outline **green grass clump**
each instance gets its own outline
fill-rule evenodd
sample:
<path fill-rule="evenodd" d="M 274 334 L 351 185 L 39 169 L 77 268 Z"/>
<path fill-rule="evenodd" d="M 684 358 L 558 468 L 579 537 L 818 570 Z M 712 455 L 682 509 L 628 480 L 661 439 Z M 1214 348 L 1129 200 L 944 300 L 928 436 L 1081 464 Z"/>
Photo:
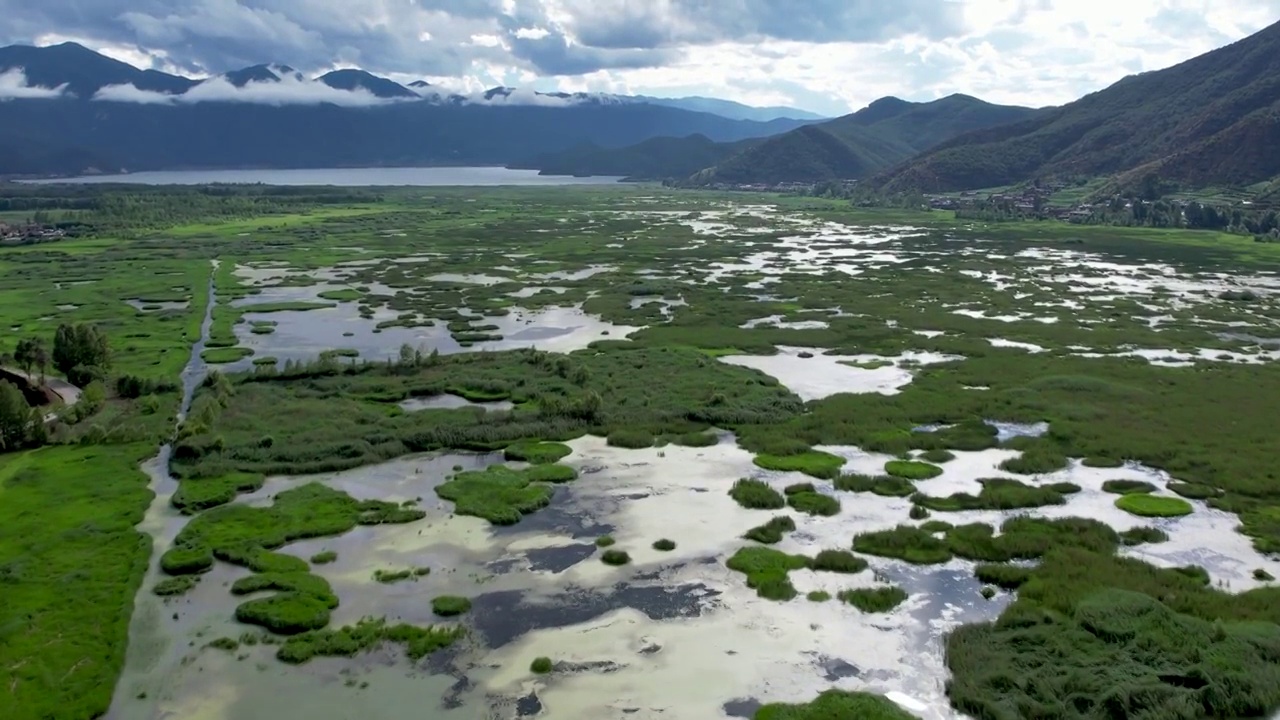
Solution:
<path fill-rule="evenodd" d="M 557 464 L 544 464 L 536 465 L 526 469 L 522 473 L 526 479 L 533 483 L 545 483 L 560 484 L 577 480 L 578 474 L 573 467 Z"/>
<path fill-rule="evenodd" d="M 795 530 L 796 526 L 793 517 L 781 515 L 773 518 L 764 524 L 751 529 L 745 533 L 744 538 L 765 544 L 775 544 L 781 541 L 784 535 Z"/>
<path fill-rule="evenodd" d="M 240 645 L 239 641 L 235 639 L 227 637 L 220 637 L 207 643 L 205 647 L 222 650 L 229 652 L 233 652 L 239 649 Z"/>
<path fill-rule="evenodd" d="M 974 575 L 978 580 L 988 585 L 992 585 L 1010 590 L 1014 590 L 1022 586 L 1031 576 L 1031 568 L 1000 563 L 983 563 L 975 566 Z"/>
<path fill-rule="evenodd" d="M 1255 579 L 1262 582 L 1267 582 L 1274 581 L 1274 576 L 1266 570 L 1262 568 L 1259 568 L 1254 570 L 1252 574 Z"/>
<path fill-rule="evenodd" d="M 1151 543 L 1158 543 L 1167 541 L 1169 537 L 1167 533 L 1157 528 L 1147 527 L 1137 527 L 1118 533 L 1122 543 L 1127 546 L 1132 546 Z"/>
<path fill-rule="evenodd" d="M 933 533 L 946 532 L 953 528 L 953 524 L 939 520 L 929 520 L 920 525 L 921 530 L 928 533 Z"/>
<path fill-rule="evenodd" d="M 854 589 L 840 591 L 837 595 L 838 599 L 857 608 L 863 612 L 872 613 L 889 612 L 906 600 L 908 596 L 906 592 L 895 586 L 868 589 Z"/>
<path fill-rule="evenodd" d="M 949 550 L 956 555 L 968 559 L 992 563 L 1040 558 L 1055 548 L 1068 547 L 1080 547 L 1099 552 L 1112 552 L 1121 543 L 1118 534 L 1106 524 L 1091 519 L 1079 518 L 1048 519 L 1024 516 L 1010 518 L 1002 523 L 998 536 L 992 526 L 979 523 L 957 526 L 947 532 L 946 543 Z"/>
<path fill-rule="evenodd" d="M 828 453 L 820 451 L 809 450 L 793 454 L 779 455 L 764 453 L 755 456 L 754 463 L 759 467 L 769 470 L 787 472 L 800 472 L 819 479 L 832 479 L 838 476 L 839 470 L 846 462 L 844 458 Z"/>
<path fill-rule="evenodd" d="M 338 556 L 337 551 L 322 551 L 311 556 L 310 561 L 313 564 L 322 565 L 331 563 L 337 560 Z"/>
<path fill-rule="evenodd" d="M 616 542 L 612 536 L 608 535 L 598 537 L 595 541 L 595 546 L 602 548 L 612 547 Z"/>
<path fill-rule="evenodd" d="M 806 598 L 811 602 L 825 602 L 831 599 L 832 595 L 828 592 L 819 590 L 807 593 Z"/>
<path fill-rule="evenodd" d="M 845 550 L 829 550 L 821 550 L 811 561 L 810 568 L 816 571 L 825 571 L 843 573 L 859 573 L 868 567 L 867 561 Z"/>
<path fill-rule="evenodd" d="M 933 448 L 923 452 L 920 456 L 923 460 L 930 463 L 939 464 L 945 463 L 955 459 L 955 455 L 951 452 L 945 449 L 939 448 Z"/>
<path fill-rule="evenodd" d="M 915 487 L 910 481 L 892 476 L 872 476 L 856 474 L 845 474 L 838 477 L 833 481 L 833 485 L 836 490 L 852 492 L 869 492 L 886 497 L 906 497 L 915 492 Z"/>
<path fill-rule="evenodd" d="M 183 576 L 173 577 L 167 578 L 156 583 L 152 589 L 153 594 L 162 597 L 169 597 L 182 595 L 194 588 L 198 583 L 199 579 L 199 575 L 185 575 Z"/>
<path fill-rule="evenodd" d="M 1047 486 L 1031 486 L 1016 480 L 1001 478 L 979 479 L 982 486 L 981 492 L 977 496 L 967 493 L 958 493 L 945 497 L 935 497 L 918 493 L 912 496 L 912 503 L 935 511 L 950 512 L 980 510 L 1006 510 L 1064 504 L 1066 501 L 1062 494 Z"/>
<path fill-rule="evenodd" d="M 903 710 L 893 702 L 881 696 L 868 693 L 837 690 L 826 690 L 813 701 L 803 704 L 793 704 L 773 703 L 762 706 L 755 714 L 753 720 L 915 720 L 915 716 Z"/>
<path fill-rule="evenodd" d="M 240 493 L 253 492 L 261 488 L 265 480 L 264 476 L 254 473 L 237 473 L 212 478 L 190 479 L 182 480 L 171 498 L 171 505 L 185 514 L 192 514 L 231 502 Z"/>
<path fill-rule="evenodd" d="M 538 657 L 531 663 L 530 670 L 536 674 L 549 674 L 553 669 L 553 663 L 551 659 L 547 657 Z"/>
<path fill-rule="evenodd" d="M 900 559 L 915 564 L 937 564 L 951 560 L 952 554 L 946 542 L 919 528 L 907 525 L 900 525 L 893 529 L 856 534 L 853 540 L 853 549 L 858 552 L 871 555 Z"/>
<path fill-rule="evenodd" d="M 236 608 L 235 617 L 238 622 L 260 626 L 280 635 L 294 635 L 323 628 L 329 623 L 331 609 L 336 606 L 336 598 L 330 603 L 319 597 L 300 593 L 281 593 L 269 597 L 251 600 L 241 604 Z"/>
<path fill-rule="evenodd" d="M 393 584 L 413 578 L 414 574 L 412 569 L 390 570 L 379 569 L 374 572 L 373 577 L 375 581 L 384 584 Z"/>
<path fill-rule="evenodd" d="M 929 510 L 922 506 L 913 504 L 909 512 L 909 518 L 915 520 L 923 520 L 928 518 L 931 514 Z"/>
<path fill-rule="evenodd" d="M 254 354 L 251 349 L 236 346 L 232 347 L 211 347 L 204 350 L 201 354 L 201 359 L 205 362 L 211 364 L 228 364 L 236 362 L 244 358 Z"/>
<path fill-rule="evenodd" d="M 517 443 L 507 446 L 504 450 L 504 458 L 513 461 L 522 461 L 537 465 L 554 463 L 571 454 L 572 449 L 562 443 L 529 441 Z"/>
<path fill-rule="evenodd" d="M 388 625 L 385 620 L 366 618 L 351 626 L 307 632 L 290 637 L 281 644 L 276 655 L 279 660 L 292 664 L 303 664 L 315 657 L 351 657 L 361 652 L 372 650 L 385 642 L 404 645 L 408 656 L 415 660 L 452 644 L 465 635 L 465 629 L 461 627 L 418 627 L 406 624 Z"/>
<path fill-rule="evenodd" d="M 1223 494 L 1218 488 L 1203 484 L 1179 482 L 1171 482 L 1167 484 L 1167 489 L 1184 498 L 1206 500 L 1219 497 Z"/>
<path fill-rule="evenodd" d="M 786 506 L 786 500 L 783 495 L 775 490 L 766 482 L 759 480 L 744 478 L 735 482 L 729 492 L 730 496 L 741 506 L 748 509 L 780 509 Z"/>
<path fill-rule="evenodd" d="M 793 509 L 806 514 L 818 516 L 835 516 L 840 512 L 841 506 L 837 498 L 818 492 L 798 492 L 787 496 L 787 502 Z"/>
<path fill-rule="evenodd" d="M 676 544 L 674 541 L 667 539 L 659 539 L 652 544 L 653 549 L 663 552 L 668 552 L 676 549 Z"/>
<path fill-rule="evenodd" d="M 1124 495 L 1116 499 L 1115 506 L 1134 515 L 1145 517 L 1174 517 L 1187 515 L 1193 512 L 1192 505 L 1183 499 L 1140 494 Z"/>
<path fill-rule="evenodd" d="M 797 592 L 788 579 L 788 573 L 792 570 L 802 569 L 808 566 L 810 559 L 799 555 L 791 555 L 766 547 L 752 546 L 739 549 L 726 563 L 729 569 L 746 574 L 746 581 L 749 588 L 755 589 L 760 597 L 773 600 L 785 601 L 794 598 Z"/>
<path fill-rule="evenodd" d="M 678 435 L 673 438 L 673 442 L 678 445 L 686 447 L 708 447 L 715 446 L 719 441 L 718 436 L 713 433 L 707 432 L 692 432 Z"/>
<path fill-rule="evenodd" d="M 1042 474 L 1054 472 L 1066 468 L 1070 462 L 1067 456 L 1060 451 L 1043 445 L 1035 445 L 1025 449 L 1020 456 L 1006 460 L 999 465 L 1000 469 L 1017 474 Z"/>
<path fill-rule="evenodd" d="M 1099 456 L 1091 456 L 1083 459 L 1082 463 L 1085 467 L 1096 468 L 1118 468 L 1123 466 L 1124 462 L 1122 459 Z"/>
<path fill-rule="evenodd" d="M 1106 480 L 1102 485 L 1103 491 L 1120 495 L 1135 494 L 1144 494 L 1156 491 L 1156 486 L 1146 481 L 1120 479 L 1122 480 Z"/>
<path fill-rule="evenodd" d="M 786 486 L 783 491 L 784 495 L 789 496 L 801 493 L 810 493 L 817 492 L 816 487 L 811 483 L 806 482 L 804 483 L 796 483 Z"/>
<path fill-rule="evenodd" d="M 607 565 L 616 566 L 620 566 L 628 564 L 631 559 L 627 552 L 620 550 L 610 549 L 601 554 L 601 561 Z"/>
<path fill-rule="evenodd" d="M 435 615 L 443 617 L 450 617 L 460 615 L 468 612 L 471 608 L 471 603 L 470 599 L 464 597 L 448 595 L 433 597 L 432 604 L 432 610 Z"/>
<path fill-rule="evenodd" d="M 455 510 L 458 514 L 479 517 L 497 525 L 509 525 L 517 523 L 523 515 L 531 513 L 549 504 L 552 496 L 552 489 L 544 484 L 534 482 L 530 473 L 536 469 L 557 466 L 536 466 L 528 471 L 517 471 L 505 466 L 495 465 L 480 471 L 467 471 L 436 487 L 436 493 L 441 498 L 455 503 Z"/>
<path fill-rule="evenodd" d="M 930 479 L 943 474 L 942 468 L 925 462 L 906 460 L 894 460 L 885 463 L 885 472 L 891 476 L 913 481 Z"/>
<path fill-rule="evenodd" d="M 632 449 L 640 449 L 652 447 L 656 441 L 654 435 L 646 430 L 636 429 L 618 429 L 608 434 L 606 442 L 610 446 Z"/>

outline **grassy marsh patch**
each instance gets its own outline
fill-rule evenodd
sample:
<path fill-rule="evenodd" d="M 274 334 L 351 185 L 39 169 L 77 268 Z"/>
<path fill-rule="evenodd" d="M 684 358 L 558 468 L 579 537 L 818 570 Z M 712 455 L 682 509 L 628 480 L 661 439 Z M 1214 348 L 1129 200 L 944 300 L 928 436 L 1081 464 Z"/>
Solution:
<path fill-rule="evenodd" d="M 1155 485 L 1145 481 L 1120 479 L 1122 480 L 1108 480 L 1103 482 L 1102 487 L 1103 491 L 1120 495 L 1137 494 L 1145 494 L 1155 492 L 1157 489 Z"/>
<path fill-rule="evenodd" d="M 482 471 L 469 471 L 460 473 L 448 481 L 436 487 L 436 492 L 441 498 L 455 503 L 455 513 L 483 518 L 496 525 L 508 525 L 517 523 L 523 515 L 531 513 L 549 504 L 553 491 L 548 485 L 537 481 L 540 473 L 551 472 L 545 469 L 558 467 L 553 465 L 542 465 L 522 471 L 503 466 L 491 466 Z"/>
<path fill-rule="evenodd" d="M 890 612 L 908 598 L 907 592 L 895 586 L 886 587 L 853 589 L 840 591 L 836 596 L 839 600 L 855 607 L 863 612 L 870 613 L 879 613 Z"/>
<path fill-rule="evenodd" d="M 937 477 L 943 473 L 943 469 L 935 465 L 925 462 L 905 460 L 894 460 L 885 463 L 885 472 L 890 476 L 912 481 L 926 480 Z"/>
<path fill-rule="evenodd" d="M 1130 494 L 1119 497 L 1115 502 L 1116 507 L 1131 514 L 1146 517 L 1176 517 L 1191 514 L 1193 510 L 1192 505 L 1183 499 L 1141 494 Z"/>
<path fill-rule="evenodd" d="M 435 615 L 443 617 L 450 617 L 460 615 L 468 612 L 471 608 L 471 600 L 465 597 L 449 595 L 443 595 L 432 598 L 432 610 Z"/>
<path fill-rule="evenodd" d="M 789 572 L 807 567 L 810 559 L 799 555 L 791 555 L 766 547 L 752 546 L 739 549 L 726 563 L 728 569 L 745 573 L 748 587 L 755 589 L 759 596 L 766 599 L 784 601 L 794 598 L 797 592 L 787 577 Z"/>
<path fill-rule="evenodd" d="M 730 490 L 729 495 L 741 506 L 748 509 L 780 509 L 786 506 L 786 499 L 783 494 L 775 490 L 766 481 L 744 478 L 737 480 Z"/>
<path fill-rule="evenodd" d="M 743 538 L 766 544 L 775 544 L 781 541 L 784 535 L 795 530 L 796 526 L 793 517 L 781 515 L 770 519 L 767 523 L 750 529 L 744 534 Z"/>
<path fill-rule="evenodd" d="M 828 453 L 810 450 L 805 452 L 787 455 L 759 454 L 754 458 L 755 464 L 763 469 L 786 472 L 800 472 L 821 479 L 830 479 L 835 477 L 839 474 L 839 470 L 846 462 L 844 458 Z"/>

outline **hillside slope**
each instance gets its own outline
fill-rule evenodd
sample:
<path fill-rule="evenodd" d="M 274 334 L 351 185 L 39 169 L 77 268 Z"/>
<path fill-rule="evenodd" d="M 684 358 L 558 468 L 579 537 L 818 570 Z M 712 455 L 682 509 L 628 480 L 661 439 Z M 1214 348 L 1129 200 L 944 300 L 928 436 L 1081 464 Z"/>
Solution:
<path fill-rule="evenodd" d="M 1123 181 L 1134 182 L 1154 172 L 1162 179 L 1193 187 L 1257 182 L 1280 174 L 1280 26 L 1279 22 L 1248 38 L 1169 68 L 1126 78 L 1105 89 L 1015 124 L 965 134 L 945 142 L 928 153 L 875 179 L 876 184 L 888 190 L 952 191 L 1004 185 L 1036 178 L 1119 175 Z"/>
<path fill-rule="evenodd" d="M 749 139 L 736 142 L 718 143 L 701 134 L 684 137 L 660 137 L 648 139 L 634 145 L 620 148 L 605 148 L 593 143 L 579 145 L 562 152 L 545 154 L 508 166 L 516 168 L 540 170 L 540 174 L 588 176 L 592 175 L 621 176 L 638 180 L 683 179 L 761 141 L 761 139 Z"/>
<path fill-rule="evenodd" d="M 827 122 L 801 128 L 769 139 L 699 174 L 694 182 L 757 183 L 802 182 L 863 178 L 903 161 L 939 143 L 969 131 L 1018 121 L 1038 112 L 1027 108 L 994 105 L 969 96 L 956 94 L 927 103 L 914 103 L 890 97 L 878 100 L 860 111 Z"/>

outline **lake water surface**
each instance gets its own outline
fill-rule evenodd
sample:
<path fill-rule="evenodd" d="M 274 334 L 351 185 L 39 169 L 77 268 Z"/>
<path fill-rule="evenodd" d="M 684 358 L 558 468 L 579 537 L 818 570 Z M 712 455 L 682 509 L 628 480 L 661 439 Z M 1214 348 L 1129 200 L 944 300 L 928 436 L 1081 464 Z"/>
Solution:
<path fill-rule="evenodd" d="M 117 183 L 156 185 L 199 185 L 217 183 L 298 186 L 477 186 L 526 185 L 599 185 L 616 183 L 621 179 L 615 176 L 576 177 L 570 176 L 542 176 L 535 170 L 521 170 L 498 167 L 389 167 L 385 168 L 357 168 L 163 171 L 34 180 L 28 182 L 39 184 L 66 183 L 88 184 Z"/>

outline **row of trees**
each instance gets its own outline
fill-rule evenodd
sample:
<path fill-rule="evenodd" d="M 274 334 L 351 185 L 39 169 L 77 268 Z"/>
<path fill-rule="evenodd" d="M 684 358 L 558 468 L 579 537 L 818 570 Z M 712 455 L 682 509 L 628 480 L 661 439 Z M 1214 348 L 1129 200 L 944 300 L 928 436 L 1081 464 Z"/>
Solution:
<path fill-rule="evenodd" d="M 34 337 L 20 339 L 12 353 L 0 354 L 0 365 L 18 367 L 31 378 L 38 369 L 41 385 L 51 366 L 66 377 L 72 384 L 82 387 L 96 379 L 103 379 L 111 365 L 111 355 L 107 337 L 95 327 L 87 324 L 63 324 L 58 327 L 55 334 L 51 353 L 46 347 L 42 338 Z"/>

